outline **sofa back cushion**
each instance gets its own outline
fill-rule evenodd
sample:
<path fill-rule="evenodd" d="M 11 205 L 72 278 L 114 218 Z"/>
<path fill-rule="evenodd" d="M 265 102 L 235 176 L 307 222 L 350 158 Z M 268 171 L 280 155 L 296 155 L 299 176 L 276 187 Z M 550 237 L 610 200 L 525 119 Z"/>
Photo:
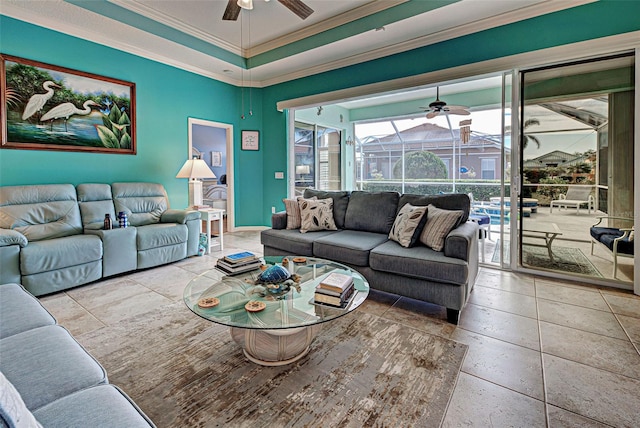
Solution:
<path fill-rule="evenodd" d="M 105 214 L 109 214 L 114 225 L 117 223 L 112 195 L 111 186 L 107 184 L 81 184 L 76 187 L 83 227 L 86 229 L 94 230 L 103 229 Z"/>
<path fill-rule="evenodd" d="M 169 208 L 168 199 L 165 189 L 161 184 L 153 183 L 134 182 L 130 183 L 112 183 L 112 189 L 115 213 L 125 212 L 131 225 L 134 226 L 140 226 L 157 223 L 159 222 L 163 212 Z"/>
<path fill-rule="evenodd" d="M 345 218 L 345 229 L 365 231 L 379 233 L 389 234 L 395 220 L 398 208 L 398 204 L 400 196 L 397 192 L 377 192 L 353 191 L 350 196 Z"/>
<path fill-rule="evenodd" d="M 310 199 L 315 196 L 318 199 L 322 199 L 333 198 L 333 211 L 334 221 L 337 228 L 341 229 L 345 229 L 345 219 L 348 203 L 349 205 L 349 191 L 324 191 L 313 189 L 305 189 L 303 196 L 306 199 Z"/>
<path fill-rule="evenodd" d="M 16 230 L 21 233 L 30 241 L 36 241 L 80 234 L 83 232 L 81 218 L 77 200 L 75 187 L 70 184 L 55 184 L 49 185 L 10 186 L 0 187 L 0 228 Z"/>
<path fill-rule="evenodd" d="M 461 194 L 455 193 L 453 194 L 429 195 L 407 194 L 403 194 L 400 198 L 398 206 L 398 211 L 407 203 L 416 206 L 427 206 L 431 204 L 438 208 L 448 210 L 460 210 L 464 212 L 455 226 L 456 227 L 464 223 L 468 220 L 471 202 L 469 196 L 466 194 Z"/>

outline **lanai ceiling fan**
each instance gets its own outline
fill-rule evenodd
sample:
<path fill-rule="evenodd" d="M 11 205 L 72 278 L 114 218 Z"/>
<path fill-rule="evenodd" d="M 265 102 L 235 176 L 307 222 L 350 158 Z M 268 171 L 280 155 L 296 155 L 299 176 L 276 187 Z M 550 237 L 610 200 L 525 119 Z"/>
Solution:
<path fill-rule="evenodd" d="M 439 87 L 437 87 L 437 91 L 436 100 L 430 103 L 428 107 L 419 107 L 427 112 L 426 118 L 429 119 L 433 118 L 439 115 L 457 114 L 458 115 L 470 115 L 470 112 L 468 111 L 468 107 L 463 106 L 449 105 L 445 102 L 439 99 Z"/>
<path fill-rule="evenodd" d="M 253 0 L 228 0 L 228 3 L 222 18 L 224 20 L 233 21 L 237 20 L 240 12 L 242 8 L 249 9 L 253 9 Z M 313 12 L 315 11 L 300 0 L 278 0 L 278 1 L 303 20 L 309 17 Z"/>

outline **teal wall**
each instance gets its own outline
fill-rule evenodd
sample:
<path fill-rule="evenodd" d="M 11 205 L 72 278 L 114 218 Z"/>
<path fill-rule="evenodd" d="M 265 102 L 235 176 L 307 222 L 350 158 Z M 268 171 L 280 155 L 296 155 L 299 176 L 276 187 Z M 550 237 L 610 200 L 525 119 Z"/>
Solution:
<path fill-rule="evenodd" d="M 240 129 L 261 130 L 261 108 L 254 108 L 254 115 L 244 120 L 240 119 L 240 91 L 237 87 L 100 45 L 22 22 L 5 16 L 0 16 L 0 52 L 7 54 L 136 83 L 137 155 L 2 149 L 0 153 L 0 185 L 63 183 L 134 181 L 160 182 L 167 189 L 172 207 L 180 208 L 187 205 L 188 185 L 186 179 L 175 179 L 176 174 L 188 156 L 188 118 L 192 117 L 234 125 L 236 147 L 234 151 L 236 206 L 236 226 L 262 224 L 265 218 L 253 207 L 263 204 L 261 183 L 262 177 L 262 152 L 246 152 L 239 149 Z M 260 106 L 262 102 L 259 90 L 253 90 L 252 101 Z"/>
<path fill-rule="evenodd" d="M 272 156 L 265 155 L 265 162 L 274 170 L 286 170 L 286 157 L 274 153 L 286 153 L 286 136 L 285 115 L 274 108 L 277 102 L 306 96 L 395 79 L 546 48 L 640 30 L 640 1 L 602 0 L 597 2 L 453 39 L 410 51 L 265 88 L 263 95 L 265 104 L 264 114 L 265 132 L 273 142 L 280 145 L 273 148 Z M 287 193 L 286 181 L 274 179 L 267 174 L 264 180 L 264 202 L 266 206 L 276 205 Z M 266 215 L 263 224 L 269 224 L 269 219 Z"/>

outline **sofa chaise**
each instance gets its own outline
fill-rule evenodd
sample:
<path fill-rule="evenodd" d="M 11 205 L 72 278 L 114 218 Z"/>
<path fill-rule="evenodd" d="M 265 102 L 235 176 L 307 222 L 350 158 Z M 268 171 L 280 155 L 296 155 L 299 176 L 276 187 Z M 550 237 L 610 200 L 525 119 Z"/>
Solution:
<path fill-rule="evenodd" d="M 372 193 L 361 191 L 321 191 L 306 189 L 301 203 L 313 198 L 332 201 L 333 223 L 328 227 L 302 233 L 300 228 L 291 228 L 291 213 L 282 212 L 272 215 L 272 228 L 260 232 L 265 255 L 289 255 L 312 256 L 336 261 L 349 266 L 363 274 L 372 288 L 432 303 L 446 307 L 448 321 L 457 325 L 459 315 L 472 289 L 478 270 L 478 224 L 468 220 L 471 199 L 465 194 L 427 195 L 399 194 L 395 192 Z M 403 245 L 390 238 L 390 233 L 397 224 L 398 217 L 406 204 L 413 210 L 417 207 L 429 207 L 413 234 L 423 236 L 437 221 L 428 213 L 460 213 L 451 230 L 443 231 L 444 242 L 442 248 L 426 246 L 416 241 L 413 235 L 411 244 Z M 326 219 L 316 221 L 316 225 L 326 223 Z"/>
<path fill-rule="evenodd" d="M 121 389 L 109 383 L 104 369 L 53 317 L 40 303 L 37 299 L 18 284 L 0 284 L 0 427 L 89 427 L 96 428 L 119 427 L 135 428 L 140 427 L 154 427 L 153 423 Z"/>
<path fill-rule="evenodd" d="M 76 188 L 70 184 L 33 185 L 0 187 L 0 283 L 20 283 L 36 297 L 95 281 L 105 277 L 174 262 L 197 254 L 200 229 L 200 212 L 169 209 L 167 193 L 160 183 L 79 184 Z M 115 215 L 120 212 L 126 213 L 131 227 L 119 228 Z M 113 230 L 103 230 L 105 214 L 110 214 L 114 226 Z"/>

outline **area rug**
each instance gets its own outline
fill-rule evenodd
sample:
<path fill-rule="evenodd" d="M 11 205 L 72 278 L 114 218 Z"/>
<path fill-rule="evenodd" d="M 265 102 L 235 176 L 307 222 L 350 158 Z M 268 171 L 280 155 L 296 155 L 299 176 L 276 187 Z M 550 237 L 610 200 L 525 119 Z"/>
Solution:
<path fill-rule="evenodd" d="M 563 247 L 553 245 L 552 250 L 554 258 L 553 262 L 550 260 L 547 248 L 530 246 L 525 244 L 523 247 L 523 265 L 527 266 L 580 274 L 592 276 L 604 277 L 579 248 Z M 499 263 L 500 247 L 501 240 L 497 240 L 493 255 L 491 261 L 495 263 Z M 510 242 L 505 240 L 505 262 L 509 263 L 510 254 L 509 249 Z"/>
<path fill-rule="evenodd" d="M 77 336 L 78 341 L 104 365 L 111 382 L 125 390 L 159 427 L 318 427 L 407 426 L 436 427 L 441 424 L 468 346 L 435 336 L 359 311 L 327 323 L 312 345 L 309 354 L 296 363 L 282 367 L 263 367 L 248 361 L 236 343 L 231 339 L 227 328 L 199 318 L 179 302 L 160 310 L 125 320 L 115 325 Z"/>

